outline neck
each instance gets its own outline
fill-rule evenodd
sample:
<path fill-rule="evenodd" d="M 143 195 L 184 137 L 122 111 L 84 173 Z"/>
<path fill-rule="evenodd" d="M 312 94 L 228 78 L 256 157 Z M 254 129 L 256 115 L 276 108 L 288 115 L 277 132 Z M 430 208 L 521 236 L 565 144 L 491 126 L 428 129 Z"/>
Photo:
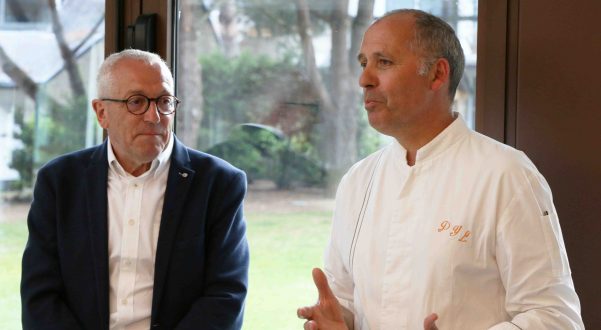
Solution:
<path fill-rule="evenodd" d="M 420 123 L 406 127 L 398 134 L 394 136 L 397 140 L 406 150 L 406 158 L 408 166 L 414 166 L 416 159 L 417 151 L 431 141 L 453 122 L 456 117 L 451 111 L 447 111 L 438 116 L 424 116 L 425 120 Z"/>
<path fill-rule="evenodd" d="M 151 166 L 151 163 L 144 163 L 146 164 L 142 164 L 136 167 L 131 169 L 132 170 L 124 168 L 125 170 L 133 176 L 137 177 L 143 174 L 149 170 Z"/>
<path fill-rule="evenodd" d="M 152 162 L 140 163 L 127 159 L 120 157 L 119 153 L 113 147 L 113 152 L 117 161 L 118 161 L 121 166 L 125 171 L 133 176 L 137 177 L 143 174 L 150 169 Z"/>

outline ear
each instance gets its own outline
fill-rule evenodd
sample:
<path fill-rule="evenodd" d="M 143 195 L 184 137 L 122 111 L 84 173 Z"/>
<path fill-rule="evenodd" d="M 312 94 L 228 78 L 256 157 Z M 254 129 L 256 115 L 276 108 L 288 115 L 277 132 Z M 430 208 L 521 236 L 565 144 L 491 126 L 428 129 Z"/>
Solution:
<path fill-rule="evenodd" d="M 104 102 L 98 99 L 94 99 L 92 102 L 92 105 L 97 118 L 97 120 L 99 124 L 103 129 L 107 129 L 109 125 L 107 110 L 105 106 Z"/>
<path fill-rule="evenodd" d="M 448 90 L 448 85 L 450 77 L 450 66 L 448 60 L 442 58 L 438 58 L 432 67 L 431 72 L 430 70 L 431 86 L 432 90 L 437 91 L 442 88 L 446 85 Z"/>

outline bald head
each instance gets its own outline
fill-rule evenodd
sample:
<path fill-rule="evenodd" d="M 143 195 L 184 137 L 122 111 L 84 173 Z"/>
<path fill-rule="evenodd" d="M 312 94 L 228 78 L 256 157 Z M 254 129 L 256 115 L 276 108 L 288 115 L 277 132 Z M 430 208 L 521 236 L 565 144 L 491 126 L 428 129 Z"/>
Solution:
<path fill-rule="evenodd" d="M 135 49 L 127 49 L 120 52 L 112 54 L 106 58 L 100 67 L 97 77 L 97 94 L 99 98 L 108 97 L 114 92 L 115 81 L 118 77 L 118 72 L 115 70 L 122 61 L 129 60 L 141 61 L 151 66 L 158 66 L 164 72 L 164 76 L 168 79 L 171 87 L 173 88 L 173 81 L 172 74 L 164 60 L 158 54 Z"/>
<path fill-rule="evenodd" d="M 437 59 L 442 58 L 446 59 L 449 63 L 450 70 L 449 87 L 449 96 L 451 101 L 453 100 L 464 70 L 465 62 L 464 54 L 459 41 L 452 27 L 440 18 L 420 10 L 410 9 L 399 9 L 387 13 L 372 23 L 373 26 L 384 20 L 405 19 L 409 16 L 413 18 L 413 37 L 409 42 L 408 48 L 423 59 L 418 74 L 425 75 L 432 65 Z"/>

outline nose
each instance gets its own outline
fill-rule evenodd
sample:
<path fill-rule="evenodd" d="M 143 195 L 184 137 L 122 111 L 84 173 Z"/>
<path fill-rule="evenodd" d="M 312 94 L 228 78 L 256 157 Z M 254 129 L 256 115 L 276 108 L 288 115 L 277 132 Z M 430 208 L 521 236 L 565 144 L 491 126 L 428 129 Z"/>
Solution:
<path fill-rule="evenodd" d="M 361 73 L 359 77 L 359 84 L 362 88 L 366 89 L 377 86 L 377 76 L 373 73 L 373 69 L 368 65 L 366 65 Z"/>
<path fill-rule="evenodd" d="M 156 124 L 157 124 L 161 121 L 160 114 L 158 111 L 158 107 L 157 106 L 156 101 L 152 100 L 154 101 L 150 101 L 149 108 L 144 114 L 144 121 L 149 122 Z"/>

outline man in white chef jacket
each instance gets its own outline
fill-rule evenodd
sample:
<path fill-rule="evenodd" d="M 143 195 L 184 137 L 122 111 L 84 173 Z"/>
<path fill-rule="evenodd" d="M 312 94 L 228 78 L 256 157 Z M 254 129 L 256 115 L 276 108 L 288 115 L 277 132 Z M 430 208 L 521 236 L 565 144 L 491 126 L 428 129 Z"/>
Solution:
<path fill-rule="evenodd" d="M 365 33 L 358 58 L 363 71 L 359 78 L 370 125 L 380 132 L 393 137 L 394 142 L 357 163 L 344 176 L 338 188 L 331 238 L 325 253 L 325 274 L 319 269 L 313 269 L 313 277 L 319 292 L 317 305 L 298 308 L 297 315 L 305 320 L 304 329 L 440 329 L 445 330 L 458 329 L 583 329 L 579 300 L 574 288 L 560 227 L 548 184 L 525 154 L 470 130 L 460 115 L 452 111 L 452 102 L 464 68 L 464 56 L 459 42 L 452 28 L 439 18 L 418 10 L 398 10 L 387 14 L 373 23 Z"/>

